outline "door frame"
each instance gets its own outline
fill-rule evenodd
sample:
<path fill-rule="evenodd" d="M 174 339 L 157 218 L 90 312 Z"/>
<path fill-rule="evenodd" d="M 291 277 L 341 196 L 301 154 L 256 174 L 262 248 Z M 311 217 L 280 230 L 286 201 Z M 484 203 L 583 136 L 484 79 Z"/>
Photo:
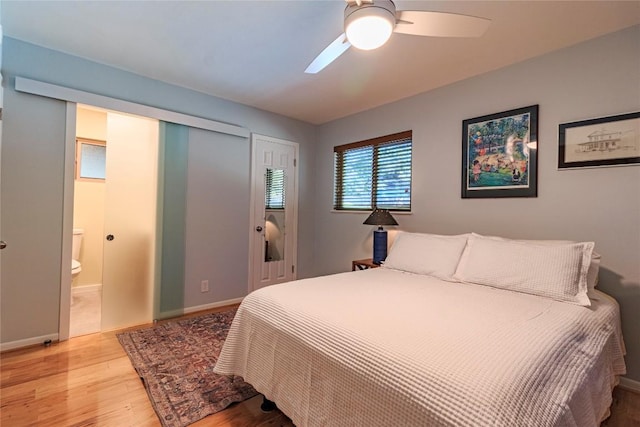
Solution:
<path fill-rule="evenodd" d="M 80 103 L 118 112 L 132 114 L 187 126 L 246 138 L 250 137 L 250 131 L 245 127 L 229 123 L 194 116 L 153 106 L 146 105 L 76 89 L 31 79 L 15 75 L 15 91 L 40 96 L 67 102 L 65 141 L 64 173 L 63 184 L 63 216 L 61 246 L 61 265 L 71 265 L 72 249 L 73 209 L 75 157 L 75 138 L 76 104 Z M 71 291 L 71 272 L 61 268 L 60 283 L 60 308 L 57 340 L 62 341 L 69 339 Z"/>
<path fill-rule="evenodd" d="M 71 269 L 63 266 L 70 266 L 72 261 L 73 227 L 76 156 L 77 122 L 77 113 L 78 103 L 66 101 L 64 166 L 63 203 L 62 246 L 60 284 L 60 303 L 58 337 L 59 342 L 70 339 L 70 316 L 72 293 L 72 278 Z M 158 266 L 152 270 L 153 277 L 151 281 L 151 298 L 152 318 L 156 315 L 155 307 Z M 156 220 L 158 220 L 157 203 L 161 196 L 162 189 L 158 186 L 156 198 Z M 128 113 L 97 107 L 109 112 L 125 115 L 133 115 Z M 156 226 L 156 250 L 161 237 Z M 156 182 L 161 165 L 156 165 Z M 154 120 L 159 123 L 158 119 L 150 117 L 138 116 Z M 153 257 L 154 262 L 159 262 L 156 253 Z"/>
<path fill-rule="evenodd" d="M 255 243 L 254 235 L 256 226 L 254 211 L 256 206 L 257 198 L 263 203 L 264 194 L 256 194 L 256 188 L 254 184 L 257 173 L 256 161 L 257 151 L 256 142 L 257 138 L 271 142 L 289 146 L 294 149 L 294 178 L 293 233 L 292 264 L 294 267 L 293 280 L 297 279 L 298 268 L 297 263 L 298 219 L 298 203 L 299 181 L 299 168 L 297 164 L 299 156 L 299 143 L 273 137 L 251 133 L 251 160 L 250 183 L 250 208 L 249 231 L 249 255 L 248 278 L 248 293 L 254 292 L 255 276 L 255 259 L 254 255 Z"/>
<path fill-rule="evenodd" d="M 66 101 L 64 168 L 63 201 L 62 246 L 61 266 L 71 266 L 72 259 L 73 222 L 75 167 L 75 150 L 77 107 L 77 103 Z M 70 331 L 70 318 L 72 277 L 70 268 L 61 268 L 60 285 L 60 303 L 58 337 L 58 341 L 64 341 L 69 339 Z"/>

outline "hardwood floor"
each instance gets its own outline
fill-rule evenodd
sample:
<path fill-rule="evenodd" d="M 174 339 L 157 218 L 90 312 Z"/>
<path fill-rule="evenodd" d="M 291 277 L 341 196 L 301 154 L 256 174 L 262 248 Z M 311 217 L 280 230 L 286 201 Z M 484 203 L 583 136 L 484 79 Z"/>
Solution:
<path fill-rule="evenodd" d="M 55 343 L 48 347 L 40 346 L 3 353 L 0 358 L 0 405 L 1 409 L 0 426 L 86 426 L 90 425 L 113 426 L 161 426 L 159 421 L 150 403 L 143 385 L 118 341 L 115 331 L 77 337 L 61 343 Z M 257 396 L 192 424 L 196 427 L 213 426 L 251 427 L 256 426 L 292 426 L 291 421 L 278 410 L 266 414 L 260 410 L 261 396 Z M 617 388 L 614 393 L 612 415 L 603 425 L 610 427 L 640 427 L 640 394 Z M 230 307 L 222 307 L 209 312 L 226 310 Z M 185 317 L 203 314 L 196 313 Z"/>
<path fill-rule="evenodd" d="M 630 391 L 616 386 L 613 393 L 613 401 L 611 409 L 611 416 L 601 424 L 602 426 L 611 427 L 640 427 L 640 393 Z"/>
<path fill-rule="evenodd" d="M 0 391 L 0 426 L 86 426 L 90 425 L 113 426 L 161 426 L 151 405 L 143 385 L 116 337 L 116 331 L 76 337 L 61 343 L 55 343 L 48 347 L 39 346 L 3 353 L 0 358 Z M 261 396 L 257 396 L 192 424 L 196 427 L 209 426 L 293 426 L 289 419 L 278 411 L 264 413 L 260 410 Z M 222 307 L 208 312 L 222 311 L 232 307 Z M 200 312 L 189 316 L 204 314 Z"/>

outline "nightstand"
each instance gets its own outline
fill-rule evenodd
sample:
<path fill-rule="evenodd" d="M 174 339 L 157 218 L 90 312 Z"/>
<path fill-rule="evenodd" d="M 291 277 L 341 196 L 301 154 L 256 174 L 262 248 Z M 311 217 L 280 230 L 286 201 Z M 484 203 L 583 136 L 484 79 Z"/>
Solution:
<path fill-rule="evenodd" d="M 368 259 L 353 260 L 352 263 L 352 271 L 361 270 L 365 270 L 371 268 L 377 268 L 381 266 L 373 263 L 372 258 L 366 258 Z"/>

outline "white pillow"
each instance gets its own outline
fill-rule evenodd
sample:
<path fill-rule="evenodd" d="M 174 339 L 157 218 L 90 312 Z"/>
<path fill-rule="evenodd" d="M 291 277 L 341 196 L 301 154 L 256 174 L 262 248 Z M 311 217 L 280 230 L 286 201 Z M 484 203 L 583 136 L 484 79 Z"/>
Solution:
<path fill-rule="evenodd" d="M 595 296 L 594 290 L 598 283 L 599 271 L 601 260 L 601 255 L 594 251 L 592 251 L 590 261 L 587 277 L 588 294 L 591 298 Z M 564 245 L 578 243 L 580 242 L 565 240 L 535 240 L 513 239 L 508 239 L 503 237 L 493 236 L 482 236 L 476 233 L 470 233 L 469 236 L 473 235 L 474 236 L 500 240 L 505 241 L 512 241 L 542 245 Z M 465 250 L 461 256 L 460 265 L 465 263 L 468 251 Z"/>
<path fill-rule="evenodd" d="M 548 245 L 497 238 L 479 236 L 474 234 L 468 239 L 465 257 L 460 263 L 454 276 L 457 280 L 542 296 L 583 306 L 590 306 L 590 301 L 587 295 L 587 277 L 594 244 L 590 242 Z"/>
<path fill-rule="evenodd" d="M 467 241 L 467 235 L 448 236 L 417 233 L 399 232 L 384 263 L 383 267 L 419 274 L 430 275 L 445 280 L 452 281 L 457 266 Z"/>
<path fill-rule="evenodd" d="M 598 283 L 598 278 L 601 259 L 601 255 L 593 250 L 591 254 L 587 277 L 588 294 L 591 296 L 594 290 Z M 556 245 L 580 243 L 580 242 L 561 240 L 516 240 L 525 243 L 530 243 L 544 245 Z"/>

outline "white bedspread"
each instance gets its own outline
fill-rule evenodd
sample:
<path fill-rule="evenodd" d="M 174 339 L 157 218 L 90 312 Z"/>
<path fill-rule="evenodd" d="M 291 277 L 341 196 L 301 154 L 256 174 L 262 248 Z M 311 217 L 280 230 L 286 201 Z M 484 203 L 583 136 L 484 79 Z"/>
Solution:
<path fill-rule="evenodd" d="M 625 368 L 617 302 L 602 293 L 587 307 L 558 302 L 545 298 L 482 286 L 447 282 L 426 276 L 380 268 L 297 281 L 264 288 L 247 296 L 239 308 L 215 369 L 217 373 L 240 375 L 280 408 L 298 426 L 597 426 L 608 414 L 612 389 Z"/>

